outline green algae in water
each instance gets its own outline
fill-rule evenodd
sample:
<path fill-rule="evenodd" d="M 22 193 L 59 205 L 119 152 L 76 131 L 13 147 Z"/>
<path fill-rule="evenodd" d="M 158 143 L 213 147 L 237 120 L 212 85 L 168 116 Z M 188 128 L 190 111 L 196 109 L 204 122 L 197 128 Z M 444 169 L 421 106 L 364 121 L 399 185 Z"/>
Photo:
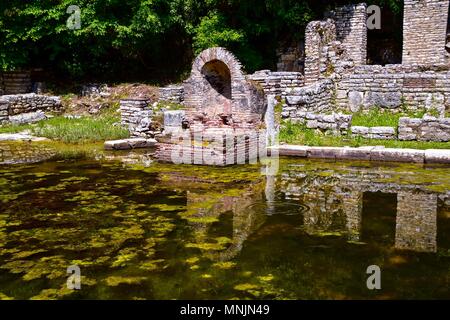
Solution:
<path fill-rule="evenodd" d="M 378 298 L 377 293 L 368 292 L 360 276 L 365 272 L 369 260 L 386 270 L 383 277 L 383 296 L 393 298 L 450 298 L 447 285 L 449 280 L 448 234 L 441 231 L 450 230 L 445 202 L 450 174 L 448 168 L 394 164 L 378 165 L 355 162 L 339 163 L 320 161 L 281 159 L 279 174 L 273 187 L 276 200 L 270 211 L 263 197 L 265 182 L 258 166 L 238 166 L 230 168 L 215 168 L 153 164 L 149 167 L 127 166 L 113 162 L 102 165 L 102 161 L 51 162 L 28 166 L 11 166 L 0 170 L 0 205 L 0 299 L 78 299 L 82 298 L 131 299 L 289 299 Z M 323 203 L 338 203 L 342 198 L 332 198 L 335 193 L 361 180 L 392 186 L 393 190 L 410 190 L 439 193 L 438 217 L 437 252 L 419 253 L 410 250 L 402 263 L 390 263 L 399 259 L 394 244 L 367 239 L 354 240 L 360 233 L 345 232 L 345 221 L 330 228 L 323 228 L 329 216 L 342 214 L 342 209 L 334 211 L 325 205 L 320 220 L 312 207 L 296 216 L 285 215 L 282 194 L 294 186 L 299 186 L 300 191 L 308 189 L 316 197 L 314 205 L 322 203 L 314 187 L 319 186 L 326 196 Z M 73 292 L 65 287 L 69 265 L 79 265 L 82 275 L 82 291 Z M 305 228 L 305 222 L 310 218 L 317 223 Z M 364 222 L 365 212 L 363 207 L 362 216 Z"/>

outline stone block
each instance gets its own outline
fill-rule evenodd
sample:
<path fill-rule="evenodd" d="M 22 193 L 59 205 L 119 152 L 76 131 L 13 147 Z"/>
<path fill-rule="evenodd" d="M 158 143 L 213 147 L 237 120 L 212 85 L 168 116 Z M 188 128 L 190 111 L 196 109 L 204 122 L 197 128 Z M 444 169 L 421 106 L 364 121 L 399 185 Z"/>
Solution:
<path fill-rule="evenodd" d="M 309 148 L 310 147 L 305 146 L 289 145 L 279 145 L 281 146 L 277 146 L 278 150 L 280 156 L 290 156 L 303 157 L 307 157 L 307 152 Z"/>
<path fill-rule="evenodd" d="M 336 159 L 336 156 L 341 152 L 341 148 L 337 147 L 309 147 L 307 151 L 308 157 L 309 158 L 317 158 L 332 159 Z"/>
<path fill-rule="evenodd" d="M 386 127 L 373 127 L 369 128 L 369 133 L 378 135 L 382 135 L 391 136 L 395 135 L 395 129 L 396 128 L 384 126 Z"/>
<path fill-rule="evenodd" d="M 362 92 L 354 91 L 350 91 L 348 95 L 350 109 L 352 112 L 356 112 L 360 110 L 363 100 L 363 94 Z"/>
<path fill-rule="evenodd" d="M 19 124 L 23 124 L 34 123 L 39 121 L 44 120 L 47 118 L 44 112 L 40 111 L 35 112 L 25 113 L 24 113 L 12 116 L 9 117 L 9 122 L 16 125 Z"/>
<path fill-rule="evenodd" d="M 106 150 L 126 150 L 138 148 L 148 148 L 153 147 L 155 146 L 157 142 L 155 139 L 135 138 L 130 138 L 132 139 L 126 139 L 107 141 L 104 144 L 105 151 Z"/>
<path fill-rule="evenodd" d="M 446 149 L 429 149 L 425 150 L 425 163 L 450 163 L 450 150 Z"/>
<path fill-rule="evenodd" d="M 424 163 L 425 153 L 423 150 L 408 149 L 396 148 L 384 148 L 382 149 L 373 149 L 371 152 L 371 161 L 384 161 L 403 162 Z"/>
<path fill-rule="evenodd" d="M 360 126 L 352 126 L 351 129 L 352 134 L 359 135 L 367 135 L 369 133 L 369 129 L 368 127 Z"/>
<path fill-rule="evenodd" d="M 365 160 L 369 161 L 371 156 L 371 152 L 372 148 L 356 148 L 344 147 L 346 148 L 341 148 L 341 150 L 340 151 L 336 153 L 336 159 L 361 160 Z"/>

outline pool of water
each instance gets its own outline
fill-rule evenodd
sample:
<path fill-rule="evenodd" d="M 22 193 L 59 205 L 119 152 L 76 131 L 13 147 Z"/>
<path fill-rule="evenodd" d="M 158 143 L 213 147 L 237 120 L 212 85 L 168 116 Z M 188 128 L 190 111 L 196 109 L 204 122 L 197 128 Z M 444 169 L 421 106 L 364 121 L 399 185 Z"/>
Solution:
<path fill-rule="evenodd" d="M 30 299 L 409 299 L 450 298 L 450 168 L 443 166 L 428 167 L 404 164 L 380 164 L 364 162 L 334 162 L 315 160 L 281 159 L 276 175 L 263 175 L 260 164 L 219 168 L 157 164 L 146 154 L 118 153 L 95 159 L 69 159 L 20 164 L 3 164 L 0 169 L 0 298 Z M 366 269 L 372 265 L 380 266 L 381 274 L 381 290 L 368 290 Z M 68 290 L 68 266 L 79 266 L 81 273 L 81 290 Z"/>

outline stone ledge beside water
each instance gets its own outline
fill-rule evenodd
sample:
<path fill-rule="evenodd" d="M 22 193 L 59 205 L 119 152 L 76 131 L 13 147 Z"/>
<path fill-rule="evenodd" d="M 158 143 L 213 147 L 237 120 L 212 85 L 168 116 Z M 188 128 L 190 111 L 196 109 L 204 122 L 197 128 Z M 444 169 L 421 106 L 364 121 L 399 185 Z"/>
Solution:
<path fill-rule="evenodd" d="M 291 145 L 281 145 L 273 148 L 277 148 L 280 156 L 294 156 L 308 158 L 317 158 L 341 160 L 347 159 L 352 160 L 383 161 L 403 162 L 424 163 L 442 163 L 446 164 L 450 163 L 450 149 L 433 149 L 423 150 L 400 148 L 386 148 L 382 146 L 369 146 L 356 148 L 348 147 L 315 147 Z"/>

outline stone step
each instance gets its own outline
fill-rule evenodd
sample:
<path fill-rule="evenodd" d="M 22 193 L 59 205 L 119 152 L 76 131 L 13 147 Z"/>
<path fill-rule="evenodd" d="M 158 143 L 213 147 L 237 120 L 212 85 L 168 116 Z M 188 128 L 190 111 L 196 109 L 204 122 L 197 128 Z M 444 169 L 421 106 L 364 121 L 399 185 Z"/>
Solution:
<path fill-rule="evenodd" d="M 109 141 L 105 141 L 104 146 L 105 150 L 126 150 L 138 148 L 150 148 L 155 146 L 157 142 L 155 139 L 135 138 L 131 138 L 129 139 L 113 140 Z"/>

